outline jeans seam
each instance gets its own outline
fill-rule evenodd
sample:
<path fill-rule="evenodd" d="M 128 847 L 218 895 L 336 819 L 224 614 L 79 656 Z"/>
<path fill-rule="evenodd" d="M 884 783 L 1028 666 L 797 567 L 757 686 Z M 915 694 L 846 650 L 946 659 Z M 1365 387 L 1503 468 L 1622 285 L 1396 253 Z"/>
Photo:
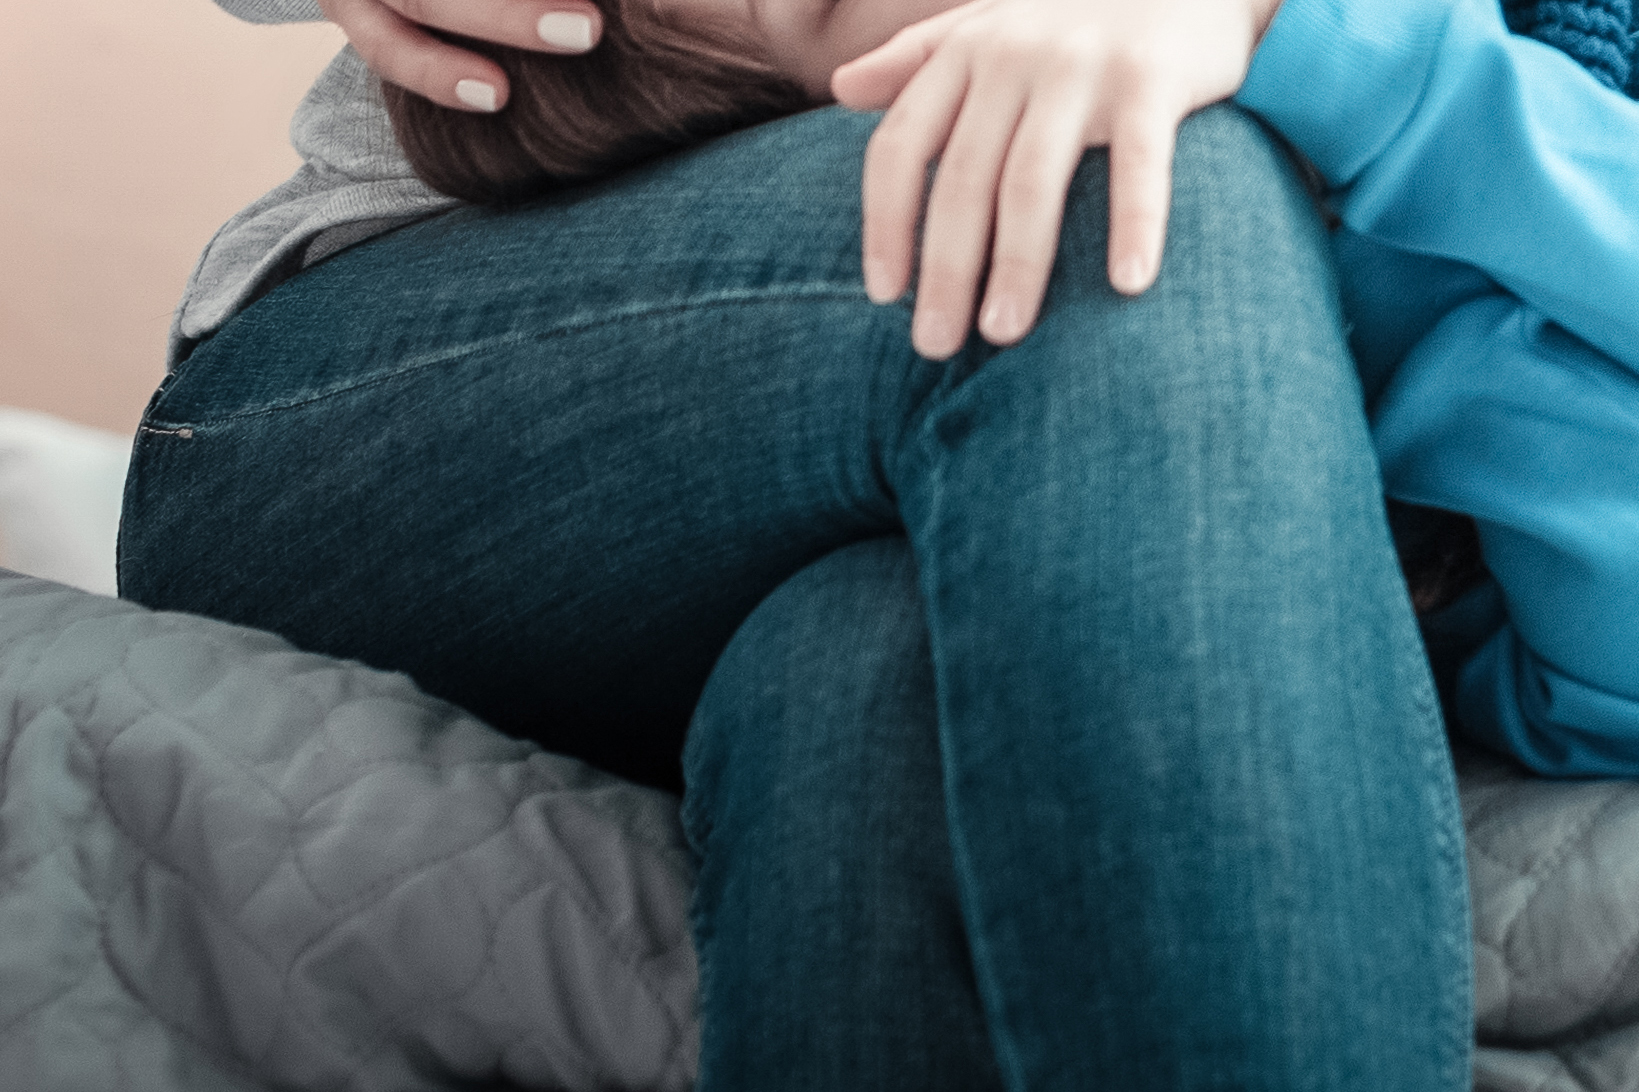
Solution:
<path fill-rule="evenodd" d="M 988 358 L 976 366 L 964 367 L 963 362 L 972 350 L 964 350 L 962 354 L 945 362 L 945 373 L 919 399 L 918 404 L 905 415 L 894 439 L 891 461 L 886 461 L 884 469 L 890 489 L 896 497 L 900 494 L 894 484 L 904 481 L 908 471 L 907 464 L 921 464 L 924 474 L 931 474 L 938 465 L 940 454 L 953 446 L 937 434 L 937 423 L 949 409 L 951 399 L 989 362 Z M 900 389 L 909 389 L 913 384 L 903 383 Z"/>
<path fill-rule="evenodd" d="M 191 418 L 185 422 L 163 416 L 164 398 L 158 397 L 143 422 L 142 431 L 158 435 L 182 435 L 184 424 L 219 423 L 270 416 L 385 383 L 425 369 L 462 361 L 497 348 L 543 343 L 636 320 L 700 311 L 726 310 L 778 300 L 820 300 L 843 301 L 863 298 L 863 290 L 857 284 L 832 282 L 818 282 L 797 286 L 783 285 L 768 289 L 736 289 L 661 303 L 646 303 L 600 312 L 596 318 L 560 322 L 543 330 L 499 336 L 411 358 L 386 371 L 290 400 L 214 416 Z"/>
<path fill-rule="evenodd" d="M 1431 743 L 1424 748 L 1426 766 L 1434 766 L 1438 777 L 1444 783 L 1436 822 L 1444 819 L 1444 828 L 1436 835 L 1435 856 L 1457 883 L 1444 896 L 1460 910 L 1461 923 L 1457 928 L 1445 930 L 1444 944 L 1451 966 L 1465 976 L 1462 988 L 1449 990 L 1444 993 L 1446 1013 L 1452 1039 L 1447 1086 L 1452 1089 L 1468 1088 L 1472 1083 L 1475 1018 L 1474 1009 L 1474 933 L 1472 909 L 1468 888 L 1466 838 L 1453 774 L 1450 770 L 1449 750 L 1443 744 L 1444 735 L 1439 733 L 1440 743 Z"/>
<path fill-rule="evenodd" d="M 867 404 L 868 409 L 866 438 L 872 469 L 880 495 L 894 498 L 895 516 L 904 527 L 896 483 L 900 478 L 899 465 L 902 460 L 905 437 L 916 432 L 932 393 L 922 399 L 923 404 L 911 413 L 908 420 L 902 418 L 895 404 L 895 393 L 913 390 L 914 382 L 907 373 L 918 367 L 921 357 L 912 350 L 904 355 L 896 383 L 889 384 L 886 379 L 887 367 L 873 369 Z M 879 337 L 905 337 L 904 347 L 909 348 L 908 332 L 896 328 L 879 333 Z M 892 306 L 909 316 L 910 305 L 903 300 Z"/>

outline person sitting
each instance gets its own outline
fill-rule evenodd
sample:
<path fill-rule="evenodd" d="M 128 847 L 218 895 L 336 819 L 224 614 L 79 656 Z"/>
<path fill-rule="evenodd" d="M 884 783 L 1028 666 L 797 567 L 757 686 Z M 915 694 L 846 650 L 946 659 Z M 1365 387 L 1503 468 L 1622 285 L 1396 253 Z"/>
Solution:
<path fill-rule="evenodd" d="M 1401 47 L 1378 81 L 1432 89 L 1413 109 L 1403 95 L 1368 101 L 1360 86 L 1341 105 L 1275 98 L 1260 68 L 1239 95 L 1321 166 L 1342 218 L 1334 243 L 1388 495 L 1403 505 L 1468 517 L 1444 520 L 1401 506 L 1413 596 L 1429 614 L 1472 591 L 1460 624 L 1449 614 L 1440 637 L 1456 724 L 1478 741 L 1550 776 L 1639 776 L 1639 549 L 1639 323 L 1630 302 L 1639 290 L 1639 158 L 1626 153 L 1639 133 L 1639 106 L 1621 93 L 1629 65 L 1604 37 L 1567 36 L 1562 18 L 1524 27 L 1581 53 L 1586 71 L 1561 51 L 1510 36 L 1495 3 L 1473 0 L 1431 13 L 1404 3 L 1380 17 L 1385 29 L 1410 16 L 1456 28 L 1439 48 Z M 540 194 L 720 132 L 837 97 L 853 107 L 888 106 L 890 122 L 927 131 L 926 151 L 958 152 L 970 178 L 934 184 L 928 234 L 987 236 L 998 254 L 1008 251 L 1009 182 L 1026 154 L 1044 155 L 1056 168 L 1026 181 L 1036 206 L 1011 215 L 1039 218 L 1022 258 L 1030 287 L 1043 283 L 1057 246 L 1049 225 L 1075 158 L 1093 139 L 1082 119 L 1091 88 L 1020 73 L 1021 93 L 960 52 L 1007 31 L 1014 8 L 984 1 L 886 0 L 813 19 L 802 0 L 767 0 L 755 9 L 708 1 L 622 0 L 606 8 L 604 44 L 586 56 L 562 58 L 468 42 L 506 67 L 515 91 L 505 112 L 459 114 L 390 84 L 385 90 L 394 125 L 415 169 L 430 185 L 468 200 L 491 203 Z M 876 208 L 915 209 L 924 158 L 867 171 L 867 249 Z M 996 271 L 978 328 L 998 344 L 1014 341 L 1032 313 L 1040 296 L 1010 300 Z M 895 240 L 884 299 L 902 290 L 911 215 L 878 230 Z M 984 198 L 953 216 L 937 204 L 941 192 L 964 186 Z M 1042 17 L 1079 31 L 1073 8 L 1043 4 Z M 984 132 L 978 154 L 960 144 L 952 124 Z M 1310 36 L 1277 22 L 1280 41 L 1301 49 Z M 978 280 L 983 248 L 972 250 L 958 277 Z M 1056 119 L 1047 144 L 1031 131 L 1031 117 Z M 899 36 L 862 59 L 854 51 L 891 34 Z M 957 342 L 924 343 L 923 350 L 944 356 Z M 966 64 L 966 83 L 939 73 Z M 1513 4 L 1516 23 L 1535 8 Z"/>

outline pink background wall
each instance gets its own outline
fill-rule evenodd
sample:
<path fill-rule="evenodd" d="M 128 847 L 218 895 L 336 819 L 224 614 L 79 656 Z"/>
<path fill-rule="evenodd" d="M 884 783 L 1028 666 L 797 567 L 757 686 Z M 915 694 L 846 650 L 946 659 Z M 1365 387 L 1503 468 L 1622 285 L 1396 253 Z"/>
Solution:
<path fill-rule="evenodd" d="M 169 316 L 197 253 L 220 222 L 291 172 L 297 164 L 286 137 L 288 118 L 308 84 L 342 42 L 332 26 L 254 27 L 233 21 L 207 0 L 0 0 L 0 405 L 22 405 L 129 434 L 160 375 Z"/>

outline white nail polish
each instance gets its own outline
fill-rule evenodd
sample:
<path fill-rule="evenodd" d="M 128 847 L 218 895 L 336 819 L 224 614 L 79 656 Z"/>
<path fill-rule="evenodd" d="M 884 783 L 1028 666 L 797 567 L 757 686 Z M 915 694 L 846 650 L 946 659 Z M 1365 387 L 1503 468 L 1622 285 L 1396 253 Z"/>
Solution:
<path fill-rule="evenodd" d="M 1019 309 L 1011 298 L 989 302 L 981 319 L 982 332 L 994 344 L 1010 344 L 1022 337 L 1023 327 Z"/>
<path fill-rule="evenodd" d="M 946 359 L 961 347 L 956 325 L 946 313 L 928 310 L 917 312 L 913 319 L 913 340 L 924 355 L 931 359 L 940 360 Z"/>
<path fill-rule="evenodd" d="M 891 292 L 890 286 L 892 279 L 891 268 L 887 262 L 877 258 L 867 258 L 864 262 L 864 284 L 868 298 L 875 304 L 886 304 L 894 302 L 896 298 Z"/>
<path fill-rule="evenodd" d="M 456 96 L 463 104 L 480 111 L 494 113 L 497 109 L 497 92 L 495 87 L 488 83 L 474 79 L 459 80 L 456 86 Z"/>
<path fill-rule="evenodd" d="M 1136 257 L 1127 257 L 1118 263 L 1112 275 L 1112 285 L 1119 292 L 1129 295 L 1137 294 L 1145 287 L 1148 277 L 1148 271 L 1143 261 Z"/>
<path fill-rule="evenodd" d="M 579 53 L 588 51 L 593 47 L 592 24 L 590 18 L 583 14 L 568 12 L 549 12 L 541 16 L 537 24 L 538 35 L 546 43 L 561 49 Z"/>

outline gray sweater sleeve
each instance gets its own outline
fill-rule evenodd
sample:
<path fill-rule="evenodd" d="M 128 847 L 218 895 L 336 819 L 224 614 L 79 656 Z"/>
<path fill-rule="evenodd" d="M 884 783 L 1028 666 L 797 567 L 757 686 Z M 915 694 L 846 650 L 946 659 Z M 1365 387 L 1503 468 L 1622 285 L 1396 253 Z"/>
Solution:
<path fill-rule="evenodd" d="M 170 358 L 171 367 L 236 313 L 283 280 L 339 250 L 397 226 L 453 207 L 457 203 L 427 188 L 414 175 L 399 148 L 381 100 L 379 84 L 351 47 L 344 49 L 322 75 L 297 110 L 291 126 L 292 143 L 304 162 L 297 174 L 227 222 L 205 249 L 185 290 L 173 322 Z M 320 17 L 315 0 L 216 0 L 227 12 L 252 21 L 278 22 Z"/>
<path fill-rule="evenodd" d="M 316 0 L 216 0 L 217 4 L 227 12 L 247 22 L 268 24 L 320 20 L 325 18 Z"/>

